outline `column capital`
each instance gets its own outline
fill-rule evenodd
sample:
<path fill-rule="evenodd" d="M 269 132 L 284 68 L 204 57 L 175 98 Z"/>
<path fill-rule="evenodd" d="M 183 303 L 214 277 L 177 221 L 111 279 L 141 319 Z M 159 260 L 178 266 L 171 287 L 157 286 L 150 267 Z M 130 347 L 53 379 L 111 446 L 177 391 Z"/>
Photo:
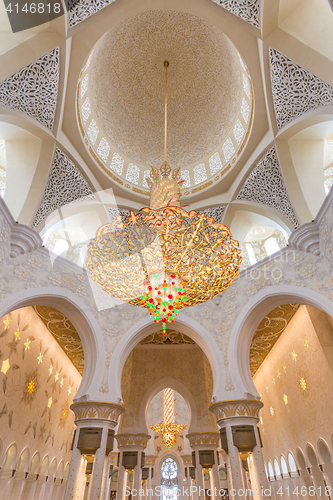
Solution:
<path fill-rule="evenodd" d="M 194 433 L 187 434 L 186 437 L 188 438 L 191 448 L 195 449 L 194 448 L 195 446 L 208 445 L 214 445 L 218 446 L 219 444 L 220 434 L 217 432 L 192 432 Z"/>
<path fill-rule="evenodd" d="M 192 466 L 192 455 L 182 455 L 181 457 L 185 466 Z"/>
<path fill-rule="evenodd" d="M 130 446 L 146 448 L 148 441 L 151 437 L 149 434 L 139 433 L 128 433 L 124 434 L 118 434 L 114 437 L 117 439 L 118 447 L 128 447 Z"/>
<path fill-rule="evenodd" d="M 74 402 L 70 407 L 75 415 L 75 423 L 86 421 L 103 420 L 109 423 L 114 427 L 117 425 L 119 416 L 125 411 L 125 407 L 119 404 L 109 402 L 93 401 Z"/>
<path fill-rule="evenodd" d="M 154 465 L 157 457 L 156 455 L 145 455 L 145 466 Z"/>
<path fill-rule="evenodd" d="M 229 418 L 247 418 L 247 417 L 259 419 L 259 410 L 263 407 L 263 403 L 259 400 L 245 399 L 237 399 L 231 400 L 221 401 L 214 403 L 209 406 L 209 410 L 215 414 L 218 424 L 222 426 L 222 421 Z"/>

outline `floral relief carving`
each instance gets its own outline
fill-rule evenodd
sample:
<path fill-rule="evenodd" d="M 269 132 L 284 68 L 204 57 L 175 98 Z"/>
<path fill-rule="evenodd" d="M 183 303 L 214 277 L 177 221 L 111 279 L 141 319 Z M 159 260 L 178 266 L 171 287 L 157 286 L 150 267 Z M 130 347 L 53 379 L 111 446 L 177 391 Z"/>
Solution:
<path fill-rule="evenodd" d="M 229 417 L 253 417 L 258 418 L 259 411 L 263 407 L 263 403 L 261 401 L 253 400 L 240 399 L 238 400 L 233 400 L 218 402 L 211 404 L 209 408 L 215 415 L 218 423 L 219 421 Z"/>
<path fill-rule="evenodd" d="M 118 404 L 105 402 L 86 401 L 82 402 L 72 403 L 71 408 L 75 415 L 75 420 L 92 419 L 103 419 L 107 420 L 111 422 L 116 426 L 118 422 L 119 417 L 125 410 L 124 406 Z"/>
<path fill-rule="evenodd" d="M 307 70 L 302 67 L 274 48 L 269 48 L 270 66 L 270 72 L 272 91 L 276 120 L 278 128 L 280 129 L 294 119 L 313 109 L 316 109 L 323 106 L 328 106 L 333 104 L 333 88 Z"/>
<path fill-rule="evenodd" d="M 94 197 L 92 190 L 83 176 L 72 160 L 58 147 L 56 147 L 52 164 L 41 202 L 35 216 L 32 226 L 34 228 L 51 213 L 55 210 L 66 204 L 88 196 Z"/>
<path fill-rule="evenodd" d="M 57 101 L 59 81 L 59 47 L 57 47 L 22 69 L 0 83 L 0 106 L 2 106 L 17 110 L 37 120 L 51 130 L 52 130 L 54 122 Z"/>
<path fill-rule="evenodd" d="M 296 227 L 300 224 L 291 204 L 282 175 L 274 145 L 259 161 L 247 178 L 237 196 L 236 200 L 246 200 L 264 204 L 276 209 L 286 216 Z"/>
<path fill-rule="evenodd" d="M 187 434 L 186 436 L 189 440 L 191 448 L 193 445 L 210 444 L 214 444 L 218 446 L 219 445 L 220 435 L 219 433 L 208 432 L 204 433 L 201 433 L 197 432 L 199 433 L 195 433 Z"/>
<path fill-rule="evenodd" d="M 258 28 L 260 27 L 260 0 L 212 0 L 217 4 L 229 11 L 241 19 Z"/>

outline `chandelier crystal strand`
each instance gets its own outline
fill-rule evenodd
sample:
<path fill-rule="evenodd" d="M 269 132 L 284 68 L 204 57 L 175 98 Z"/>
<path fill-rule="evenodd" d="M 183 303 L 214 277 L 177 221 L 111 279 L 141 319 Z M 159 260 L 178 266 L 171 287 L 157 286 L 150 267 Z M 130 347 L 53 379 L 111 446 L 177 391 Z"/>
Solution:
<path fill-rule="evenodd" d="M 171 388 L 167 388 L 163 390 L 163 421 L 162 423 L 151 426 L 151 429 L 156 432 L 162 434 L 162 440 L 169 452 L 175 441 L 177 435 L 187 428 L 187 426 L 183 424 L 179 424 L 175 422 L 175 403 L 174 392 Z"/>
<path fill-rule="evenodd" d="M 172 323 L 183 307 L 189 307 L 208 301 L 229 287 L 239 273 L 241 262 L 240 249 L 237 241 L 233 239 L 229 229 L 225 226 L 217 223 L 203 213 L 199 214 L 195 211 L 188 212 L 181 207 L 180 198 L 180 187 L 184 181 L 180 177 L 180 167 L 172 169 L 167 162 L 167 70 L 169 63 L 165 60 L 165 123 L 164 164 L 159 168 L 151 167 L 151 173 L 147 180 L 150 190 L 150 206 L 142 209 L 137 213 L 132 212 L 124 221 L 119 215 L 113 223 L 104 225 L 98 229 L 94 240 L 88 244 L 86 266 L 93 280 L 106 292 L 120 300 L 138 306 L 147 308 L 152 319 L 157 323 L 161 322 L 164 337 L 167 323 Z"/>

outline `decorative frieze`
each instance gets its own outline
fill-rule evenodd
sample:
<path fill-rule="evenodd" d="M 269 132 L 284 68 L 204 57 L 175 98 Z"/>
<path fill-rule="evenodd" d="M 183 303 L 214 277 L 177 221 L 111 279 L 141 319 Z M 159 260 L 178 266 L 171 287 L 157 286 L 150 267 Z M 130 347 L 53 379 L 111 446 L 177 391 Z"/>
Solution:
<path fill-rule="evenodd" d="M 263 405 L 262 401 L 256 400 L 236 399 L 232 400 L 222 401 L 214 403 L 209 406 L 209 410 L 215 414 L 218 424 L 222 426 L 222 420 L 227 418 L 238 417 L 250 417 L 259 418 L 259 412 Z"/>
<path fill-rule="evenodd" d="M 260 27 L 260 0 L 212 0 L 216 3 L 227 10 L 241 19 L 258 28 Z"/>
<path fill-rule="evenodd" d="M 196 432 L 185 435 L 189 441 L 191 447 L 198 445 L 208 444 L 219 445 L 220 434 L 215 432 Z"/>
<path fill-rule="evenodd" d="M 293 223 L 295 227 L 299 227 L 299 222 L 288 196 L 287 190 L 283 179 L 278 158 L 274 145 L 259 161 L 247 178 L 237 196 L 236 200 L 241 200 L 254 201 L 261 204 L 267 205 L 279 211 L 283 214 Z"/>
<path fill-rule="evenodd" d="M 52 130 L 54 122 L 57 101 L 59 82 L 59 47 L 57 47 L 22 69 L 0 83 L 0 106 L 2 106 L 17 110 L 37 120 L 51 130 Z"/>
<path fill-rule="evenodd" d="M 118 419 L 121 414 L 125 411 L 125 407 L 121 405 L 114 403 L 94 401 L 86 401 L 80 402 L 73 403 L 70 407 L 74 413 L 76 421 L 83 420 L 95 420 L 99 419 L 102 420 L 106 420 L 110 423 L 112 423 L 114 427 L 118 424 Z"/>
<path fill-rule="evenodd" d="M 31 227 L 34 228 L 51 213 L 55 210 L 71 202 L 87 197 L 94 198 L 93 192 L 88 183 L 74 163 L 59 147 L 56 147 L 55 153 L 47 182 L 45 187 L 43 196 Z"/>
<path fill-rule="evenodd" d="M 125 434 L 118 434 L 115 436 L 117 440 L 118 446 L 118 447 L 131 446 L 137 446 L 146 448 L 148 441 L 151 437 L 149 434 L 137 433 L 127 433 Z"/>
<path fill-rule="evenodd" d="M 309 111 L 320 107 L 333 105 L 333 88 L 307 70 L 302 67 L 274 48 L 269 48 L 270 66 L 270 72 L 272 92 L 276 120 L 278 128 L 280 129 L 294 119 Z"/>

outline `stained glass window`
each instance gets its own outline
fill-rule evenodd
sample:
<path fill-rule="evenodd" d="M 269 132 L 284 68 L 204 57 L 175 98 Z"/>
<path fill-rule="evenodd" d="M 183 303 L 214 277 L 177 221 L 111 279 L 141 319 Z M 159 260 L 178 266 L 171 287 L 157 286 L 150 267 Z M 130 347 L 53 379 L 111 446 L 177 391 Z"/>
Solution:
<path fill-rule="evenodd" d="M 106 138 L 102 138 L 97 149 L 97 153 L 104 162 L 106 162 L 110 151 L 110 147 L 109 143 L 104 139 Z"/>
<path fill-rule="evenodd" d="M 215 152 L 209 159 L 209 164 L 211 175 L 213 175 L 215 174 L 222 169 L 222 164 L 220 156 L 218 152 Z"/>
<path fill-rule="evenodd" d="M 229 137 L 225 142 L 222 147 L 222 149 L 225 159 L 227 162 L 231 159 L 235 152 L 235 149 L 232 141 Z"/>
<path fill-rule="evenodd" d="M 137 166 L 129 162 L 126 174 L 126 180 L 127 180 L 134 184 L 138 184 L 139 180 L 139 176 L 140 170 Z"/>
<path fill-rule="evenodd" d="M 250 101 L 251 98 L 251 89 L 249 79 L 244 73 L 243 76 L 243 87 L 244 91 Z"/>
<path fill-rule="evenodd" d="M 241 107 L 241 113 L 246 124 L 248 123 L 250 114 L 250 108 L 249 104 L 245 98 L 243 96 Z"/>
<path fill-rule="evenodd" d="M 110 168 L 112 170 L 119 175 L 122 175 L 124 160 L 119 154 L 115 153 L 114 152 L 111 163 Z"/>
<path fill-rule="evenodd" d="M 181 186 L 181 188 L 186 188 L 190 187 L 191 184 L 190 179 L 190 175 L 188 170 L 181 170 L 180 173 L 181 179 L 185 180 L 184 181 Z"/>
<path fill-rule="evenodd" d="M 87 130 L 87 135 L 92 145 L 94 145 L 99 132 L 99 131 L 98 127 L 94 119 L 92 119 Z"/>
<path fill-rule="evenodd" d="M 81 113 L 84 124 L 86 122 L 90 115 L 91 111 L 90 102 L 88 96 L 82 105 L 81 109 Z"/>
<path fill-rule="evenodd" d="M 243 126 L 240 120 L 238 119 L 236 122 L 233 130 L 234 136 L 236 140 L 238 145 L 240 145 L 242 141 L 245 134 L 245 131 Z"/>
<path fill-rule="evenodd" d="M 174 459 L 170 458 L 167 458 L 162 464 L 161 469 L 162 477 L 167 480 L 174 479 L 177 477 L 178 472 L 178 468 L 176 463 Z"/>
<path fill-rule="evenodd" d="M 206 168 L 204 163 L 202 163 L 194 167 L 194 180 L 195 184 L 198 184 L 202 182 L 207 179 L 207 175 Z"/>
<path fill-rule="evenodd" d="M 145 170 L 143 176 L 143 186 L 147 188 L 149 188 L 146 178 L 149 177 L 150 177 L 150 170 Z"/>
<path fill-rule="evenodd" d="M 81 82 L 80 89 L 80 95 L 81 99 L 82 99 L 87 90 L 88 86 L 88 78 L 89 78 L 88 74 L 86 75 L 85 75 Z"/>

